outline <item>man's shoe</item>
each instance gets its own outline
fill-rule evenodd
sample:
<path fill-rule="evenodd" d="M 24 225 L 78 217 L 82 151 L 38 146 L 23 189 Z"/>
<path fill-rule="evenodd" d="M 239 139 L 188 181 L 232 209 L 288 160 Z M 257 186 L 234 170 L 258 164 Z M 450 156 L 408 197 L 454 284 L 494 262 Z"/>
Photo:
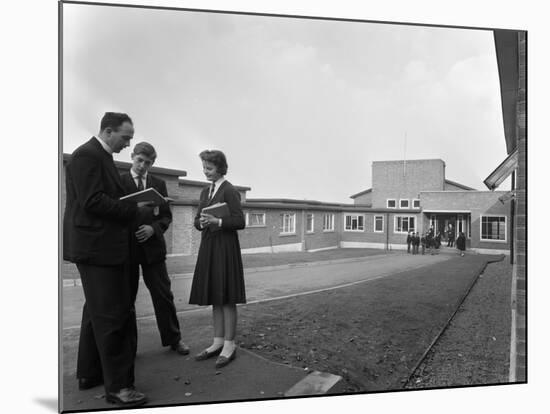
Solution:
<path fill-rule="evenodd" d="M 221 356 L 221 355 L 217 358 L 215 366 L 217 368 L 221 368 L 227 365 L 233 360 L 235 359 L 236 355 L 236 348 L 235 348 L 229 357 Z"/>
<path fill-rule="evenodd" d="M 190 350 L 188 346 L 182 341 L 180 340 L 175 344 L 171 345 L 171 349 L 182 355 L 186 355 L 189 354 Z"/>
<path fill-rule="evenodd" d="M 125 388 L 121 389 L 118 393 L 107 393 L 105 397 L 107 402 L 127 407 L 132 406 L 137 406 L 147 403 L 147 397 L 142 393 L 137 391 L 132 387 L 130 388 Z"/>
<path fill-rule="evenodd" d="M 78 381 L 78 386 L 79 390 L 84 390 L 93 388 L 102 384 L 103 384 L 103 379 L 101 378 L 79 378 Z"/>
<path fill-rule="evenodd" d="M 196 361 L 200 361 L 205 360 L 218 355 L 221 353 L 223 346 L 220 346 L 219 348 L 213 351 L 209 352 L 205 349 L 200 353 L 194 356 Z"/>

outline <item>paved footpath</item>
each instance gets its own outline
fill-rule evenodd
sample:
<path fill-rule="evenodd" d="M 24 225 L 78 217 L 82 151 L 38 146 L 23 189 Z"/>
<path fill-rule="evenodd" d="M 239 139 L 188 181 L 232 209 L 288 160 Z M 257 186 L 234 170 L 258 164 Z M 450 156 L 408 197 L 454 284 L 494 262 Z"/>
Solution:
<path fill-rule="evenodd" d="M 248 302 L 260 301 L 308 292 L 385 276 L 390 274 L 419 268 L 448 260 L 452 256 L 444 254 L 436 255 L 414 255 L 404 254 L 379 255 L 361 258 L 345 259 L 340 259 L 328 261 L 245 269 L 245 282 Z M 65 329 L 79 328 L 82 307 L 84 300 L 83 292 L 81 286 L 69 286 L 63 288 L 63 325 Z M 177 312 L 202 309 L 195 305 L 189 305 L 188 301 L 192 279 L 192 274 L 172 275 L 172 290 L 174 294 Z M 144 318 L 151 317 L 154 313 L 148 290 L 141 281 L 136 304 L 138 318 Z"/>
<path fill-rule="evenodd" d="M 301 368 L 275 363 L 239 347 L 237 360 L 217 372 L 214 367 L 214 361 L 197 362 L 190 356 L 183 357 L 160 346 L 160 341 L 147 289 L 141 284 L 137 302 L 139 335 L 138 354 L 136 361 L 136 387 L 146 393 L 150 398 L 149 406 L 237 400 L 249 400 L 280 397 L 292 395 L 323 394 L 330 388 L 331 393 L 345 392 L 338 377 L 326 373 L 310 372 Z M 306 264 L 245 270 L 248 302 L 269 300 L 360 283 L 397 273 L 443 262 L 449 259 L 449 255 L 421 255 L 393 254 Z M 63 287 L 63 351 L 62 406 L 64 410 L 90 410 L 113 407 L 104 401 L 102 387 L 78 392 L 75 376 L 75 365 L 78 342 L 79 326 L 83 301 L 82 287 Z M 187 305 L 191 275 L 174 275 L 173 288 L 184 339 L 190 346 L 193 354 L 209 345 L 212 335 L 210 308 Z"/>

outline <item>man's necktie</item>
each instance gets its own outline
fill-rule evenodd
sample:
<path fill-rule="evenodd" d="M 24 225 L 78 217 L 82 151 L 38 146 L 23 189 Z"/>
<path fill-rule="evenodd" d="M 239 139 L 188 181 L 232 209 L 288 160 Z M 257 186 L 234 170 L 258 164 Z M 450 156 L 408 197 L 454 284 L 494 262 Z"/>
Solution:
<path fill-rule="evenodd" d="M 138 183 L 137 187 L 138 191 L 140 191 L 144 190 L 143 181 L 143 177 L 140 175 L 138 175 L 137 178 L 138 179 Z"/>

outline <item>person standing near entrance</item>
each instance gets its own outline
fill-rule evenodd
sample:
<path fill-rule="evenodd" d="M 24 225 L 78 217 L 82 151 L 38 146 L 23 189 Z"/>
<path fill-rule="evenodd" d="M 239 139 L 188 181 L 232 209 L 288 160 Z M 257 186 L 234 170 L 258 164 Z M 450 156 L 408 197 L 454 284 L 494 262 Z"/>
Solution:
<path fill-rule="evenodd" d="M 77 361 L 78 388 L 82 390 L 104 384 L 106 401 L 124 406 L 137 406 L 147 402 L 146 396 L 134 388 L 134 357 L 131 340 L 133 327 L 131 313 L 130 287 L 128 271 L 128 225 L 135 219 L 144 220 L 152 216 L 152 209 L 144 205 L 118 200 L 124 193 L 118 170 L 111 155 L 127 147 L 134 134 L 133 122 L 127 114 L 106 112 L 101 121 L 99 134 L 74 150 L 66 166 L 66 205 L 63 222 L 63 258 L 76 264 L 81 279 L 85 300 L 83 307 Z"/>
<path fill-rule="evenodd" d="M 407 235 L 406 241 L 407 245 L 407 253 L 411 253 L 411 246 L 413 238 L 413 234 L 410 230 Z"/>
<path fill-rule="evenodd" d="M 454 241 L 455 235 L 452 224 L 449 224 L 448 230 L 447 233 L 448 240 L 447 247 L 453 247 L 454 245 Z"/>
<path fill-rule="evenodd" d="M 166 203 L 155 208 L 155 214 L 149 222 L 134 222 L 130 232 L 130 276 L 132 304 L 134 307 L 139 285 L 139 267 L 141 266 L 144 282 L 150 293 L 161 338 L 162 346 L 169 346 L 178 353 L 182 355 L 189 355 L 189 348 L 182 340 L 171 285 L 166 266 L 166 246 L 164 234 L 172 221 L 172 215 L 169 205 Z M 149 188 L 155 188 L 162 196 L 167 197 L 166 182 L 148 172 L 156 160 L 157 154 L 153 146 L 145 141 L 136 144 L 131 155 L 132 165 L 130 171 L 121 174 L 121 179 L 126 195 Z M 134 340 L 134 349 L 137 349 L 137 328 Z"/>
<path fill-rule="evenodd" d="M 421 239 L 420 239 L 422 255 L 425 255 L 426 246 L 427 242 L 426 240 L 426 236 L 423 232 Z"/>
<path fill-rule="evenodd" d="M 418 236 L 418 232 L 414 232 L 416 233 L 411 233 L 413 234 L 412 239 L 413 250 L 413 254 L 417 255 L 419 251 L 420 237 Z"/>
<path fill-rule="evenodd" d="M 458 237 L 456 241 L 456 246 L 459 250 L 462 257 L 465 255 L 466 244 L 466 240 L 465 236 L 463 232 L 460 232 Z"/>

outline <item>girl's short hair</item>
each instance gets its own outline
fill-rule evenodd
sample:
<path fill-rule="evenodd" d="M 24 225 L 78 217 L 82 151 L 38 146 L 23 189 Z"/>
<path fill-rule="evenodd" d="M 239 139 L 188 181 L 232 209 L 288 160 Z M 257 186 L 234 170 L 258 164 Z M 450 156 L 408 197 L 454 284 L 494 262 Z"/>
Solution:
<path fill-rule="evenodd" d="M 215 165 L 217 172 L 222 175 L 226 175 L 228 167 L 227 161 L 225 156 L 223 152 L 218 150 L 203 150 L 199 155 L 201 160 L 209 162 Z"/>

